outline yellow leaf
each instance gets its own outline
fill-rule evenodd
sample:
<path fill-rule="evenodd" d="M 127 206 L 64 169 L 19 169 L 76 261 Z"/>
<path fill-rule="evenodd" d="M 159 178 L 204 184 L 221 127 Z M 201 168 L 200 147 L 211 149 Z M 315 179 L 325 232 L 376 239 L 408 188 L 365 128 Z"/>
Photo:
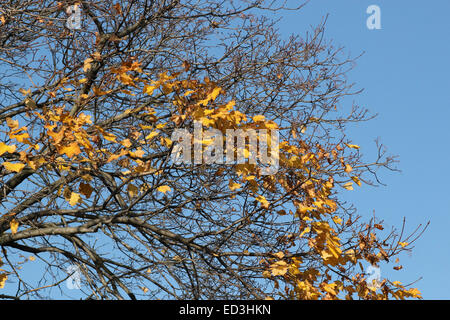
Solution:
<path fill-rule="evenodd" d="M 229 187 L 231 191 L 233 191 L 240 188 L 241 186 L 240 184 L 236 183 L 231 180 L 229 182 Z"/>
<path fill-rule="evenodd" d="M 257 198 L 256 196 L 256 200 L 261 203 L 262 207 L 267 208 L 268 208 L 269 204 L 270 204 L 266 199 L 264 196 L 260 195 Z"/>
<path fill-rule="evenodd" d="M 281 251 L 274 254 L 274 256 L 275 256 L 279 259 L 281 259 L 286 255 Z"/>
<path fill-rule="evenodd" d="M 361 185 L 360 179 L 356 176 L 352 176 L 351 178 L 358 186 L 362 186 Z"/>
<path fill-rule="evenodd" d="M 125 139 L 120 142 L 124 147 L 128 148 L 132 146 L 132 144 L 130 140 L 131 139 Z"/>
<path fill-rule="evenodd" d="M 147 140 L 151 140 L 158 135 L 159 135 L 159 133 L 155 131 L 152 131 L 152 132 L 144 138 Z"/>
<path fill-rule="evenodd" d="M 265 116 L 261 115 L 257 115 L 252 118 L 254 122 L 263 121 L 265 120 Z"/>
<path fill-rule="evenodd" d="M 351 144 L 346 144 L 349 148 L 357 149 L 361 148 L 357 145 Z"/>
<path fill-rule="evenodd" d="M 19 134 L 11 134 L 9 135 L 11 139 L 15 139 L 20 142 L 24 142 L 27 143 L 27 140 L 25 139 L 29 138 L 29 134 L 26 132 Z M 28 144 L 30 144 L 29 141 Z"/>
<path fill-rule="evenodd" d="M 10 221 L 10 225 L 11 231 L 13 235 L 16 234 L 19 224 L 19 223 L 16 219 L 13 219 Z"/>
<path fill-rule="evenodd" d="M 25 164 L 21 163 L 16 163 L 4 162 L 3 165 L 7 170 L 16 172 L 20 172 L 25 166 Z"/>
<path fill-rule="evenodd" d="M 0 156 L 2 155 L 6 152 L 11 153 L 15 152 L 16 148 L 16 146 L 14 145 L 8 145 L 2 142 L 0 142 Z"/>
<path fill-rule="evenodd" d="M 91 55 L 95 60 L 100 61 L 101 59 L 101 54 L 97 51 L 92 54 Z"/>
<path fill-rule="evenodd" d="M 3 288 L 4 288 L 5 283 L 7 279 L 8 278 L 6 274 L 0 274 L 0 289 Z"/>
<path fill-rule="evenodd" d="M 271 272 L 273 276 L 277 276 L 279 275 L 281 276 L 287 273 L 289 267 L 286 262 L 282 261 L 278 261 L 270 265 Z"/>
<path fill-rule="evenodd" d="M 218 95 L 221 91 L 221 88 L 219 87 L 214 88 L 213 90 L 208 97 L 214 101 Z"/>
<path fill-rule="evenodd" d="M 81 153 L 81 151 L 77 142 L 72 142 L 72 143 L 59 149 L 59 153 L 61 154 L 65 154 L 70 158 Z"/>
<path fill-rule="evenodd" d="M 158 186 L 157 191 L 161 192 L 165 194 L 169 191 L 171 191 L 171 188 L 169 186 L 165 185 L 159 187 Z"/>
<path fill-rule="evenodd" d="M 337 224 L 342 224 L 342 219 L 337 216 L 335 216 L 331 219 Z"/>
<path fill-rule="evenodd" d="M 140 148 L 139 148 L 134 152 L 129 152 L 129 155 L 132 157 L 142 158 L 144 156 L 145 152 L 145 151 Z"/>
<path fill-rule="evenodd" d="M 143 91 L 143 93 L 145 93 L 149 95 L 152 95 L 154 91 L 154 90 L 158 88 L 158 86 L 152 85 L 145 85 Z"/>
<path fill-rule="evenodd" d="M 69 200 L 69 204 L 72 206 L 75 206 L 80 200 L 80 195 L 78 193 L 72 192 Z"/>
<path fill-rule="evenodd" d="M 352 182 L 349 182 L 345 184 L 344 183 L 343 187 L 348 190 L 353 190 Z"/>
<path fill-rule="evenodd" d="M 102 96 L 108 94 L 112 92 L 112 90 L 103 91 L 100 87 L 96 87 L 94 86 L 93 85 L 92 90 L 96 96 Z"/>
<path fill-rule="evenodd" d="M 31 93 L 31 89 L 26 90 L 22 88 L 20 88 L 19 91 L 22 95 L 26 96 Z"/>
<path fill-rule="evenodd" d="M 12 130 L 14 130 L 18 128 L 19 126 L 19 121 L 17 120 L 13 120 L 10 118 L 6 118 L 6 120 L 8 127 Z"/>
<path fill-rule="evenodd" d="M 170 147 L 172 144 L 172 140 L 166 137 L 162 138 L 161 139 L 162 146 L 163 145 L 167 147 Z"/>
<path fill-rule="evenodd" d="M 310 227 L 306 227 L 301 233 L 299 236 L 299 238 L 303 237 L 303 235 L 311 231 Z"/>
<path fill-rule="evenodd" d="M 397 243 L 403 247 L 407 246 L 409 243 L 407 242 L 398 242 L 400 243 Z"/>
<path fill-rule="evenodd" d="M 221 89 L 220 87 L 215 87 L 210 94 L 208 94 L 207 98 L 203 100 L 199 101 L 199 105 L 201 105 L 206 106 L 210 100 L 214 101 L 218 95 L 220 93 Z"/>
<path fill-rule="evenodd" d="M 117 137 L 113 134 L 105 132 L 102 132 L 103 137 L 104 137 L 106 141 L 107 140 L 111 142 L 116 142 Z"/>
<path fill-rule="evenodd" d="M 83 67 L 84 72 L 87 72 L 90 68 L 91 70 L 91 64 L 94 60 L 92 58 L 88 58 L 84 60 Z"/>
<path fill-rule="evenodd" d="M 126 85 L 132 85 L 134 84 L 133 79 L 132 77 L 125 73 L 122 73 L 118 75 L 119 82 L 120 81 Z"/>
<path fill-rule="evenodd" d="M 348 173 L 352 171 L 354 169 L 348 164 L 346 164 L 345 167 L 345 172 Z"/>
<path fill-rule="evenodd" d="M 422 298 L 421 293 L 417 288 L 412 288 L 408 290 L 407 293 L 411 295 L 411 297 L 416 298 Z"/>
<path fill-rule="evenodd" d="M 33 256 L 30 256 L 27 258 L 31 261 L 35 261 L 37 259 Z"/>

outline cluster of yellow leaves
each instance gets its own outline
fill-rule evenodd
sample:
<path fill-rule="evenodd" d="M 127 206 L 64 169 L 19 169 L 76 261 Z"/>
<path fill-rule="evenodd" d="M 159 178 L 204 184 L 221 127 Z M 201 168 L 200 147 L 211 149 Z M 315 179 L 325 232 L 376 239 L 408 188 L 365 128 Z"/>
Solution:
<path fill-rule="evenodd" d="M 344 225 L 344 221 L 336 214 L 337 204 L 331 197 L 336 184 L 333 176 L 323 177 L 323 167 L 328 165 L 338 169 L 350 179 L 340 184 L 344 189 L 353 190 L 353 183 L 361 187 L 361 181 L 355 172 L 356 167 L 344 162 L 342 154 L 344 148 L 339 145 L 330 150 L 318 144 L 311 146 L 294 133 L 291 141 L 281 141 L 279 145 L 279 168 L 278 173 L 263 177 L 257 165 L 248 163 L 234 165 L 235 178 L 229 180 L 228 186 L 233 196 L 241 191 L 249 191 L 260 208 L 270 213 L 277 202 L 276 196 L 292 195 L 292 209 L 288 211 L 299 220 L 297 234 L 290 238 L 292 244 L 306 241 L 313 256 L 328 268 L 344 269 L 349 265 L 356 265 L 362 258 L 374 264 L 386 256 L 380 247 L 378 256 L 369 250 L 375 248 L 375 241 L 361 237 L 360 247 L 346 250 L 341 242 L 337 228 Z M 49 156 L 33 154 L 40 146 L 30 136 L 26 127 L 20 127 L 18 121 L 8 118 L 9 138 L 17 141 L 18 145 L 0 143 L 0 154 L 19 152 L 21 161 L 16 163 L 4 162 L 3 166 L 10 171 L 19 172 L 27 166 L 34 170 L 43 165 L 52 165 L 61 171 L 67 171 L 91 168 L 95 169 L 115 161 L 121 168 L 128 195 L 131 199 L 151 187 L 146 185 L 137 186 L 135 181 L 126 177 L 147 173 L 157 175 L 159 171 L 152 167 L 151 162 L 144 159 L 147 149 L 157 147 L 170 148 L 172 143 L 166 131 L 166 123 L 158 123 L 156 111 L 149 107 L 137 107 L 125 111 L 117 117 L 125 117 L 131 114 L 148 119 L 145 124 L 139 123 L 130 133 L 130 137 L 119 141 L 115 134 L 98 125 L 93 125 L 90 114 L 79 113 L 73 116 L 64 106 L 33 112 L 43 122 L 44 134 L 39 142 L 57 151 Z M 112 79 L 121 85 L 120 93 L 135 95 L 122 87 L 127 86 L 133 91 L 143 84 L 142 94 L 153 95 L 157 92 L 171 102 L 172 115 L 170 119 L 176 127 L 181 127 L 187 121 L 197 121 L 207 128 L 216 129 L 225 134 L 227 129 L 259 129 L 278 130 L 277 122 L 268 119 L 263 115 L 247 115 L 235 109 L 235 100 L 224 101 L 225 90 L 206 77 L 203 81 L 178 79 L 179 73 L 170 74 L 163 72 L 154 80 L 146 79 L 140 65 L 136 60 L 131 59 L 111 69 Z M 363 298 L 386 298 L 388 294 L 401 299 L 405 297 L 420 297 L 420 293 L 414 289 L 407 290 L 399 284 L 394 284 L 395 290 L 384 285 L 382 293 L 377 293 L 369 288 L 363 278 L 355 277 L 349 284 L 333 279 L 327 274 L 322 274 L 315 267 L 305 265 L 301 258 L 279 251 L 267 262 L 264 277 L 274 280 L 277 288 L 279 279 L 283 280 L 287 297 L 302 299 L 336 299 L 344 295 L 350 299 L 354 293 Z M 95 190 L 91 184 L 89 174 L 85 174 L 76 191 L 67 186 L 59 191 L 71 206 L 75 206 L 90 198 Z M 95 61 L 102 58 L 97 52 L 85 60 L 82 67 L 84 72 L 91 70 Z M 102 96 L 113 91 L 92 86 L 93 95 Z M 173 190 L 167 185 L 159 185 L 155 190 L 165 195 Z M 13 219 L 10 224 L 12 233 L 17 233 L 18 223 Z M 87 82 L 87 78 L 70 82 L 74 85 L 82 85 Z M 247 143 L 244 152 L 245 157 L 250 158 L 250 147 Z M 349 148 L 358 151 L 359 145 L 345 144 Z M 212 143 L 206 139 L 201 143 L 205 148 Z M 278 210 L 278 215 L 286 215 L 286 210 Z M 28 97 L 31 91 L 23 90 L 23 94 Z M 408 243 L 398 243 L 403 247 Z M 306 126 L 300 132 L 306 132 Z M 271 146 L 270 137 L 267 142 Z M 80 97 L 86 99 L 90 96 Z"/>
<path fill-rule="evenodd" d="M 0 269 L 0 289 L 4 288 L 5 283 L 8 277 L 6 273 L 5 274 L 3 269 Z M 0 257 L 0 268 L 3 264 L 3 263 Z"/>

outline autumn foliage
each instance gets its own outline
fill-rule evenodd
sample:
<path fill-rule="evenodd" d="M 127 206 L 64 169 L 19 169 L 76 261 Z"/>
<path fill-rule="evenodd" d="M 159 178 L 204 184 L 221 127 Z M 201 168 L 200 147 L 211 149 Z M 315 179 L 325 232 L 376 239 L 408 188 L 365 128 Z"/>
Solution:
<path fill-rule="evenodd" d="M 50 18 L 61 13 L 58 7 L 41 12 L 41 28 L 50 32 L 46 37 L 69 51 L 57 53 L 73 57 L 72 63 L 56 59 L 52 77 L 39 81 L 49 70 L 36 71 L 34 85 L 13 87 L 16 93 L 1 105 L 2 132 L 0 138 L 2 198 L 3 203 L 0 236 L 4 257 L 0 283 L 2 288 L 7 278 L 22 282 L 12 269 L 16 263 L 7 256 L 28 253 L 48 262 L 48 268 L 62 268 L 72 263 L 81 267 L 87 296 L 101 299 L 143 296 L 155 298 L 336 299 L 389 299 L 422 298 L 418 290 L 388 279 L 370 283 L 364 267 L 395 260 L 402 251 L 409 250 L 416 237 L 386 231 L 381 221 L 359 217 L 339 199 L 339 194 L 372 185 L 375 169 L 392 166 L 392 158 L 380 158 L 373 162 L 364 162 L 361 147 L 341 133 L 345 123 L 363 120 L 366 113 L 353 108 L 347 116 L 340 108 L 340 101 L 348 92 L 340 72 L 345 62 L 336 62 L 337 52 L 327 54 L 328 45 L 319 38 L 324 30 L 320 26 L 311 38 L 284 43 L 276 38 L 271 25 L 246 12 L 262 4 L 249 4 L 246 10 L 206 3 L 215 10 L 224 10 L 218 22 L 213 23 L 196 12 L 203 8 L 189 1 L 171 1 L 157 4 L 107 1 L 83 6 L 89 17 L 89 27 L 81 31 L 58 30 Z M 194 122 L 200 122 L 205 130 L 212 128 L 226 134 L 227 129 L 263 129 L 280 131 L 278 166 L 276 174 L 263 175 L 259 164 L 174 164 L 170 156 L 177 142 L 170 139 L 177 128 L 193 129 Z M 190 46 L 191 40 L 206 48 L 201 37 L 243 22 L 250 42 L 259 43 L 265 36 L 267 46 L 276 52 L 252 52 L 252 48 L 240 47 L 245 37 L 232 29 L 224 40 L 228 44 L 222 58 L 205 59 Z M 154 31 L 154 39 L 143 31 L 152 32 L 156 20 L 167 33 Z M 39 293 L 24 284 L 19 296 Z M 3 26 L 18 18 L 6 11 Z M 62 286 L 60 279 L 47 280 L 53 286 Z M 102 20 L 101 12 L 108 12 L 111 23 Z M 200 142 L 205 149 L 211 142 L 206 138 Z M 244 154 L 250 158 L 250 146 L 247 142 Z M 16 68 L 5 61 L 3 68 Z M 184 48 L 172 41 L 178 37 Z M 176 27 L 181 34 L 170 34 Z M 168 51 L 174 54 L 165 60 Z"/>

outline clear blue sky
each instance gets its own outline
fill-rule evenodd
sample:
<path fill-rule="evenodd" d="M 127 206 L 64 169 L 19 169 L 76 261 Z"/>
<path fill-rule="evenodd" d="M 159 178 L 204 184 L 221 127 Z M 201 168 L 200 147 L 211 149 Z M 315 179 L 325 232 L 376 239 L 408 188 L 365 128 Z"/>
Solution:
<path fill-rule="evenodd" d="M 284 34 L 295 33 L 303 34 L 308 27 L 317 25 L 325 15 L 329 14 L 325 35 L 337 45 L 342 45 L 354 56 L 366 52 L 357 62 L 356 68 L 349 73 L 349 81 L 366 90 L 360 95 L 351 99 L 379 115 L 375 120 L 360 125 L 349 132 L 353 142 L 361 146 L 368 161 L 375 150 L 374 138 L 380 137 L 390 153 L 399 155 L 401 173 L 382 172 L 383 181 L 388 186 L 375 188 L 366 186 L 354 191 L 349 191 L 344 196 L 358 207 L 363 216 L 370 217 L 374 209 L 378 218 L 383 219 L 388 226 L 401 226 L 402 220 L 406 216 L 406 231 L 413 231 L 417 225 L 432 221 L 425 233 L 417 242 L 411 255 L 405 254 L 399 258 L 404 270 L 393 271 L 391 266 L 381 268 L 381 275 L 408 283 L 423 277 L 415 286 L 421 290 L 425 299 L 449 299 L 450 243 L 450 199 L 448 186 L 450 159 L 449 125 L 450 119 L 450 18 L 450 1 L 440 0 L 431 1 L 381 0 L 313 0 L 299 12 L 289 12 L 284 14 L 280 30 Z M 370 30 L 366 27 L 367 7 L 372 4 L 381 7 L 381 30 Z M 289 1 L 293 5 L 299 1 Z"/>

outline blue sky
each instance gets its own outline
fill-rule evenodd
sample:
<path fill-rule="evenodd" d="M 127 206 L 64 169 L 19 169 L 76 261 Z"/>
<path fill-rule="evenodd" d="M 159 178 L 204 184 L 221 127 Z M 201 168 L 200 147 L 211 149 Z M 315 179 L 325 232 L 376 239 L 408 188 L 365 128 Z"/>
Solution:
<path fill-rule="evenodd" d="M 354 203 L 363 217 L 370 217 L 374 210 L 378 218 L 383 219 L 388 226 L 400 226 L 406 216 L 406 231 L 412 232 L 419 224 L 431 223 L 425 233 L 416 243 L 412 254 L 404 254 L 399 258 L 404 270 L 392 271 L 392 266 L 386 267 L 381 266 L 381 275 L 408 283 L 423 277 L 415 286 L 421 289 L 424 299 L 449 299 L 450 243 L 449 233 L 450 221 L 450 200 L 447 182 L 449 178 L 448 167 L 450 163 L 449 123 L 450 119 L 450 20 L 448 16 L 450 9 L 450 1 L 437 1 L 374 0 L 370 1 L 356 0 L 313 0 L 298 12 L 285 12 L 279 30 L 286 35 L 292 33 L 303 34 L 311 26 L 315 26 L 329 13 L 324 35 L 336 45 L 342 45 L 353 57 L 366 52 L 357 62 L 356 68 L 348 74 L 350 82 L 355 82 L 358 88 L 364 88 L 364 92 L 345 103 L 354 101 L 379 116 L 368 123 L 362 123 L 348 131 L 354 143 L 359 145 L 369 161 L 376 150 L 374 140 L 378 136 L 391 154 L 399 155 L 401 173 L 382 171 L 382 181 L 388 185 L 375 188 L 367 186 L 345 193 L 344 198 Z M 381 30 L 369 30 L 366 26 L 367 15 L 366 10 L 369 5 L 378 5 L 381 10 Z M 291 0 L 290 4 L 300 3 Z"/>

